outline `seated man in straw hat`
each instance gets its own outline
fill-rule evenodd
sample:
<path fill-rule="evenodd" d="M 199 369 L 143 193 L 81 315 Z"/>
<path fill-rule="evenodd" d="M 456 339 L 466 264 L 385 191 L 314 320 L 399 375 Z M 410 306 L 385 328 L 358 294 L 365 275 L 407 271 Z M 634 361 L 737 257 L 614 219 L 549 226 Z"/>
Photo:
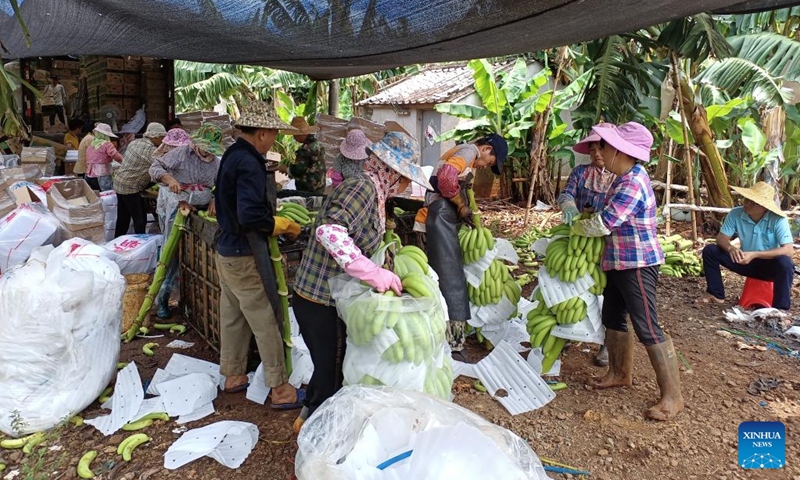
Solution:
<path fill-rule="evenodd" d="M 698 299 L 697 303 L 724 303 L 725 294 L 721 276 L 720 265 L 740 275 L 774 283 L 773 307 L 783 310 L 789 310 L 791 299 L 790 295 L 794 272 L 792 259 L 793 249 L 793 239 L 786 216 L 774 201 L 775 189 L 765 182 L 758 182 L 751 188 L 732 187 L 744 198 L 742 206 L 733 209 L 725 219 L 715 244 L 706 246 L 703 251 L 703 258 L 708 294 Z M 740 240 L 742 246 L 736 247 L 730 243 L 735 234 Z"/>

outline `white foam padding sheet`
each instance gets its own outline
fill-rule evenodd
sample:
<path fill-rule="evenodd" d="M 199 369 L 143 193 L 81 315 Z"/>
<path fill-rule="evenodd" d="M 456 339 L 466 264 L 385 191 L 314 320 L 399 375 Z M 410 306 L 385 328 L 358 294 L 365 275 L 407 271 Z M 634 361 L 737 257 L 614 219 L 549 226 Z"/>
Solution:
<path fill-rule="evenodd" d="M 586 274 L 582 277 L 571 283 L 562 282 L 557 278 L 551 277 L 547 271 L 546 267 L 542 266 L 538 273 L 539 282 L 538 287 L 542 292 L 543 297 L 548 307 L 552 307 L 562 302 L 569 300 L 586 292 L 595 284 L 590 274 Z"/>
<path fill-rule="evenodd" d="M 209 456 L 224 466 L 234 469 L 240 467 L 252 451 L 258 440 L 258 428 L 252 423 L 236 421 L 220 421 L 200 428 L 187 431 L 175 442 L 170 446 L 164 456 L 164 468 L 171 470 L 179 468 L 199 458 Z"/>
<path fill-rule="evenodd" d="M 87 420 L 86 423 L 91 425 L 98 429 L 103 435 L 108 436 L 118 431 L 122 426 L 136 418 L 144 399 L 144 392 L 138 370 L 135 362 L 131 362 L 124 368 L 118 372 L 111 401 L 114 407 L 110 414 Z"/>
<path fill-rule="evenodd" d="M 547 384 L 517 352 L 511 345 L 503 341 L 498 344 L 489 355 L 474 366 L 476 374 L 489 393 L 498 401 L 513 415 L 517 415 L 540 408 L 554 399 L 556 395 Z M 504 389 L 507 395 L 502 397 L 496 395 L 499 389 Z"/>

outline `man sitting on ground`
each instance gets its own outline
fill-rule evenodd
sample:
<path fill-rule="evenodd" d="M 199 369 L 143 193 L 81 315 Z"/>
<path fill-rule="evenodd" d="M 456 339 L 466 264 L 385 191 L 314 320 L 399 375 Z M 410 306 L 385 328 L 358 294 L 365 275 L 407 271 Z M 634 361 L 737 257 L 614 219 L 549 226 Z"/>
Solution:
<path fill-rule="evenodd" d="M 715 244 L 707 245 L 703 251 L 703 260 L 708 294 L 698 299 L 697 303 L 724 303 L 725 295 L 720 265 L 740 275 L 766 281 L 773 282 L 774 295 L 772 307 L 783 310 L 789 310 L 791 302 L 791 289 L 794 273 L 792 258 L 793 250 L 793 239 L 786 216 L 774 201 L 775 189 L 765 182 L 758 182 L 751 188 L 732 188 L 744 197 L 742 206 L 733 209 L 725 219 Z M 730 243 L 735 234 L 740 240 L 742 246 L 736 247 Z"/>

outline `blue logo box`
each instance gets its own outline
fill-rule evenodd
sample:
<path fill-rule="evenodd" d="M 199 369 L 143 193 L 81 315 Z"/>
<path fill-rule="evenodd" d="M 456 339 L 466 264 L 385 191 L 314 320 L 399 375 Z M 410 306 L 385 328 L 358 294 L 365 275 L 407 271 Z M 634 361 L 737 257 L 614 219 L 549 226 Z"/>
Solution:
<path fill-rule="evenodd" d="M 779 469 L 784 467 L 786 463 L 786 429 L 784 424 L 780 422 L 742 422 L 738 430 L 738 463 L 741 468 L 748 469 Z"/>

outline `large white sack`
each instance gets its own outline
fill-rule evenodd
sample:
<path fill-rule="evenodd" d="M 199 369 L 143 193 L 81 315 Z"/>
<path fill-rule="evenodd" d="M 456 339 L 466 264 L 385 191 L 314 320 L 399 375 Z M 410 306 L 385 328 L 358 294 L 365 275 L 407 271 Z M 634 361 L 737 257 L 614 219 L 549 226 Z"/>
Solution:
<path fill-rule="evenodd" d="M 69 242 L 58 248 L 46 247 L 36 250 L 25 264 L 4 273 L 0 280 L 0 399 L 0 432 L 16 436 L 49 429 L 84 409 L 96 399 L 113 377 L 119 354 L 122 306 L 125 282 L 116 264 L 99 256 L 78 254 Z"/>
<path fill-rule="evenodd" d="M 110 258 L 117 263 L 123 275 L 143 273 L 150 273 L 154 271 L 157 264 L 164 238 L 162 234 L 132 234 L 121 236 L 106 243 L 102 246 L 109 254 Z"/>
<path fill-rule="evenodd" d="M 60 227 L 58 220 L 41 203 L 27 203 L 18 207 L 0 220 L 0 273 L 4 273 L 10 268 L 24 263 L 35 248 L 52 243 Z"/>

